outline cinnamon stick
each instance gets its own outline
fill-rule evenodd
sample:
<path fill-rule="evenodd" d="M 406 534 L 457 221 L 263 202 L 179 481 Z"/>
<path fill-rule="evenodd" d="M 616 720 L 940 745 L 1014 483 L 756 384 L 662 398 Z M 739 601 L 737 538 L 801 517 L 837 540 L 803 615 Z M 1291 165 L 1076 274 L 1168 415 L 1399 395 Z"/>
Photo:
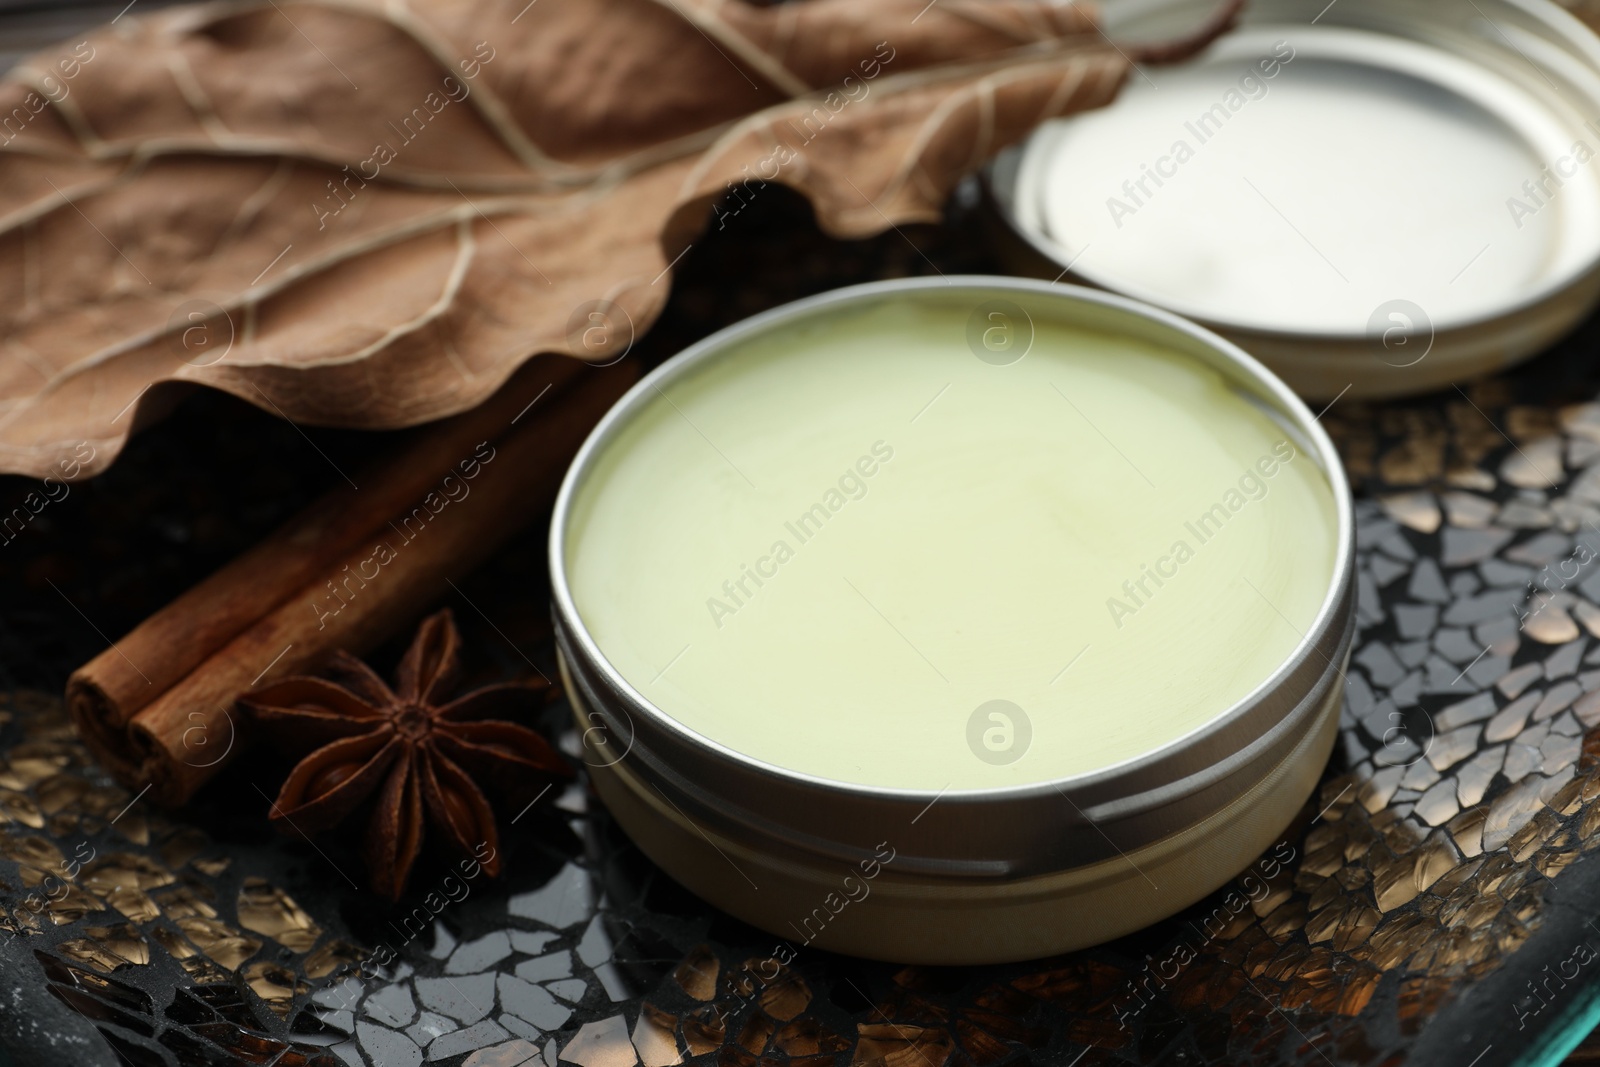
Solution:
<path fill-rule="evenodd" d="M 459 456 L 468 454 L 478 441 L 500 436 L 525 404 L 545 391 L 571 379 L 583 365 L 568 358 L 535 359 L 482 406 L 429 428 L 380 471 L 364 472 L 355 485 L 343 483 L 303 510 L 253 548 L 178 597 L 73 674 L 68 683 L 67 700 L 81 734 L 100 751 L 105 764 L 122 778 L 134 772 L 123 739 L 130 719 L 244 630 L 333 564 L 427 490 Z"/>
<path fill-rule="evenodd" d="M 335 647 L 360 654 L 386 636 L 550 505 L 571 457 L 595 423 L 636 377 L 629 363 L 602 370 L 565 360 L 539 360 L 482 407 L 434 427 L 377 473 L 361 476 L 359 489 L 337 489 L 310 506 L 257 546 L 172 602 L 71 676 L 68 702 L 85 742 L 116 777 L 163 805 L 180 805 L 249 743 L 248 724 L 232 710 L 236 698 L 262 680 L 312 668 Z"/>

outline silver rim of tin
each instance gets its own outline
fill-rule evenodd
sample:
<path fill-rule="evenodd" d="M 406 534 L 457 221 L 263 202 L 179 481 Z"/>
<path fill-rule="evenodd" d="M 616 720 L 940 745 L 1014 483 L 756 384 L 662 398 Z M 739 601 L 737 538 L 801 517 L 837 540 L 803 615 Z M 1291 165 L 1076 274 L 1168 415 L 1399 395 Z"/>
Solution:
<path fill-rule="evenodd" d="M 1240 22 L 1245 28 L 1254 22 L 1323 24 L 1391 32 L 1402 37 L 1431 28 L 1446 29 L 1479 45 L 1478 56 L 1503 53 L 1507 64 L 1534 68 L 1555 94 L 1551 76 L 1567 82 L 1574 96 L 1577 91 L 1563 71 L 1536 62 L 1513 47 L 1484 48 L 1486 38 L 1454 24 L 1440 22 L 1441 10 L 1452 6 L 1445 0 L 1346 0 L 1310 21 L 1317 9 L 1285 0 L 1252 0 Z M 1503 14 L 1513 13 L 1546 29 L 1551 38 L 1576 51 L 1588 63 L 1587 75 L 1600 86 L 1600 38 L 1566 9 L 1549 0 L 1478 0 L 1470 5 L 1455 5 L 1467 20 L 1493 20 L 1483 13 L 1484 7 Z M 1588 259 L 1486 311 L 1431 323 L 1437 333 L 1464 331 L 1501 320 L 1553 300 L 1600 270 L 1600 248 L 1598 244 Z M 1006 152 L 984 172 L 1003 217 L 1012 230 L 1038 253 L 1065 268 L 1077 257 L 1049 238 L 1017 223 L 1008 189 L 1020 174 L 1019 159 L 1037 140 L 1038 134 Z M 1364 330 L 1336 331 L 1261 324 L 1245 320 L 1207 315 L 1202 308 L 1162 300 L 1158 303 L 1214 329 L 1271 337 L 1365 341 Z M 1074 276 L 1086 283 L 1129 293 L 1132 298 L 1158 306 L 1154 294 L 1133 292 L 1133 287 L 1101 278 L 1074 266 Z M 1159 15 L 1180 25 L 1196 11 L 1207 10 L 1207 0 L 1188 0 L 1163 6 Z M 1562 101 L 1577 112 L 1586 104 L 1600 108 L 1600 98 L 1574 99 L 1569 95 Z"/>
<path fill-rule="evenodd" d="M 876 842 L 892 840 L 898 853 L 895 869 L 928 877 L 1011 879 L 1091 863 L 1178 834 L 1244 792 L 1276 766 L 1313 722 L 1332 685 L 1342 686 L 1344 663 L 1355 633 L 1354 527 L 1349 488 L 1334 446 L 1306 406 L 1279 379 L 1235 344 L 1177 315 L 1107 292 L 1025 279 L 985 276 L 954 276 L 877 282 L 826 292 L 745 319 L 690 346 L 641 379 L 603 418 L 580 449 L 563 482 L 553 511 L 549 546 L 553 609 L 558 648 L 592 720 L 585 738 L 589 763 L 598 769 L 621 760 L 686 815 L 732 837 L 850 863 L 871 856 Z M 1206 362 L 1260 401 L 1308 450 L 1328 480 L 1338 518 L 1337 546 L 1329 588 L 1313 624 L 1284 663 L 1246 697 L 1189 734 L 1137 757 L 1092 773 L 989 790 L 946 791 L 891 789 L 832 781 L 755 760 L 690 730 L 651 704 L 609 664 L 579 616 L 566 575 L 566 537 L 574 498 L 597 458 L 624 424 L 656 396 L 656 389 L 749 339 L 819 313 L 902 296 L 981 300 L 1007 296 L 1055 304 L 1072 320 L 1109 323 Z"/>

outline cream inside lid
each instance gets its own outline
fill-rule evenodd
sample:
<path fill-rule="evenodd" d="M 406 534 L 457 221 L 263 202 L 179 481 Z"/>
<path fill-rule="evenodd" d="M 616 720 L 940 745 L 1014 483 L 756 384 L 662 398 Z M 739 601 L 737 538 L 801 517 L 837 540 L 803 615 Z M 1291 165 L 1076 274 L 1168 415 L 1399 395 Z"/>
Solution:
<path fill-rule="evenodd" d="M 1019 172 L 1014 204 L 1019 224 L 1058 248 L 1057 256 L 1085 278 L 1203 320 L 1256 328 L 1363 335 L 1378 321 L 1421 329 L 1471 321 L 1508 308 L 1583 271 L 1600 249 L 1600 134 L 1550 105 L 1550 83 L 1517 80 L 1433 46 L 1380 34 L 1325 26 L 1250 26 L 1187 65 L 1135 74 L 1111 107 L 1045 126 L 1030 144 Z M 1397 308 L 1409 321 L 1388 318 Z"/>
<path fill-rule="evenodd" d="M 1337 546 L 1337 510 L 1324 471 L 1274 420 L 1200 361 L 1158 345 L 1061 323 L 1035 301 L 1027 355 L 1005 366 L 977 358 L 969 337 L 1021 346 L 1029 327 L 975 313 L 976 297 L 933 294 L 831 311 L 751 337 L 654 390 L 606 445 L 576 493 L 566 533 L 567 571 L 576 611 L 603 654 L 641 696 L 697 734 L 768 764 L 842 782 L 921 790 L 996 788 L 1092 771 L 1150 752 L 1206 724 L 1267 680 L 1302 641 L 1328 594 Z M 986 322 L 1019 333 L 982 337 Z"/>

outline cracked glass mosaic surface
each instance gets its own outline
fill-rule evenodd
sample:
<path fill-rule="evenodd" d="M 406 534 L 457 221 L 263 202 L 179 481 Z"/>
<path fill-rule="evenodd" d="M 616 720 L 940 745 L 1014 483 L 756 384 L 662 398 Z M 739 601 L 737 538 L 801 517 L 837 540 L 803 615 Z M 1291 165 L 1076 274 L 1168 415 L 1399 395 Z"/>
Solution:
<path fill-rule="evenodd" d="M 1361 632 L 1350 668 L 1340 745 L 1323 781 L 1279 846 L 1293 856 L 1269 883 L 1238 884 L 1180 915 L 1118 943 L 1060 958 L 988 969 L 897 968 L 800 948 L 790 966 L 773 967 L 774 938 L 718 914 L 659 874 L 577 785 L 501 821 L 508 874 L 501 882 L 455 879 L 444 861 L 418 867 L 411 892 L 391 909 L 363 891 L 352 842 L 336 835 L 315 847 L 269 834 L 262 810 L 284 767 L 254 753 L 182 812 L 160 813 L 101 775 L 69 732 L 56 697 L 67 672 L 102 646 L 63 596 L 116 634 L 264 533 L 334 478 L 321 453 L 351 464 L 384 451 L 383 437 L 293 428 L 227 398 L 201 395 L 137 439 L 117 466 L 0 551 L 0 997 L 0 1046 L 14 1064 L 201 1064 L 657 1067 L 684 1062 L 751 1065 L 1302 1064 L 1480 1067 L 1549 1061 L 1600 1004 L 1600 801 L 1600 559 L 1600 326 L 1592 321 L 1555 353 L 1496 380 L 1394 404 L 1337 403 L 1323 416 L 1357 487 Z M 986 219 L 967 202 L 953 223 L 845 245 L 817 236 L 803 203 L 773 187 L 684 256 L 666 316 L 634 352 L 648 364 L 749 313 L 837 285 L 909 274 L 1000 271 L 985 242 Z M 526 536 L 465 583 L 457 609 L 476 682 L 550 669 L 539 535 Z M 543 726 L 560 730 L 565 709 L 551 708 Z M 27 487 L 0 480 L 5 502 Z"/>
<path fill-rule="evenodd" d="M 976 969 L 893 968 L 806 950 L 777 967 L 774 938 L 719 915 L 653 870 L 578 783 L 540 801 L 507 836 L 509 877 L 498 883 L 468 881 L 436 862 L 393 909 L 355 888 L 349 850 L 261 838 L 245 785 L 210 789 L 190 811 L 161 814 L 106 780 L 76 743 L 53 695 L 15 689 L 4 705 L 0 847 L 9 969 L 37 974 L 50 994 L 133 1064 L 252 1063 L 657 1066 L 695 1060 L 741 1063 L 1442 1063 L 1467 1050 L 1484 1064 L 1528 1062 L 1538 1039 L 1580 1019 L 1595 990 L 1590 969 L 1600 874 L 1580 862 L 1600 841 L 1600 401 L 1542 406 L 1517 402 L 1535 380 L 1489 382 L 1413 404 L 1337 406 L 1324 417 L 1357 486 L 1360 636 L 1349 668 L 1340 747 L 1322 785 L 1277 849 L 1291 858 L 1271 881 L 1238 884 L 1185 913 L 1116 945 L 1039 963 Z M 480 606 L 512 627 L 501 636 L 547 663 L 551 654 L 540 614 L 489 591 Z M 515 573 L 537 570 L 534 543 L 502 562 Z M 239 778 L 271 777 L 272 764 L 246 760 Z M 555 706 L 542 725 L 559 732 L 566 714 Z M 382 945 L 390 966 L 361 965 Z M 492 647 L 487 634 L 469 632 L 470 649 Z"/>

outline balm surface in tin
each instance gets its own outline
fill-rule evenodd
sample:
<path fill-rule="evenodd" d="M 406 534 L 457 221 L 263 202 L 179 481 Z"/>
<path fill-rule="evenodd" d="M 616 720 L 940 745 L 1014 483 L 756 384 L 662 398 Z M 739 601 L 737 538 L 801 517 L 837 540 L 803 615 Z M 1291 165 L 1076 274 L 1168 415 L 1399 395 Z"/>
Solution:
<path fill-rule="evenodd" d="M 965 278 L 873 284 L 790 304 L 710 337 L 647 376 L 603 421 L 575 461 L 557 505 L 551 548 L 559 645 L 598 791 L 644 851 L 676 878 L 720 907 L 792 941 L 890 960 L 949 963 L 1026 958 L 1098 942 L 1154 921 L 1209 893 L 1270 847 L 1314 786 L 1332 743 L 1352 615 L 1349 495 L 1330 443 L 1289 390 L 1231 345 L 1179 319 L 1105 294 L 1015 280 Z"/>
<path fill-rule="evenodd" d="M 1228 335 L 1310 397 L 1395 395 L 1443 386 L 1534 354 L 1582 320 L 1600 289 L 1600 41 L 1577 20 L 1548 0 L 1344 0 L 1330 7 L 1264 0 L 1249 6 L 1241 26 L 1191 62 L 1136 75 L 1108 108 L 1048 124 L 993 165 L 989 183 L 1002 213 L 1037 261 L 1023 268 L 1055 278 L 1068 266 L 1076 278 L 1173 310 Z M 1196 4 L 1126 5 L 1117 33 L 1140 37 Z"/>

